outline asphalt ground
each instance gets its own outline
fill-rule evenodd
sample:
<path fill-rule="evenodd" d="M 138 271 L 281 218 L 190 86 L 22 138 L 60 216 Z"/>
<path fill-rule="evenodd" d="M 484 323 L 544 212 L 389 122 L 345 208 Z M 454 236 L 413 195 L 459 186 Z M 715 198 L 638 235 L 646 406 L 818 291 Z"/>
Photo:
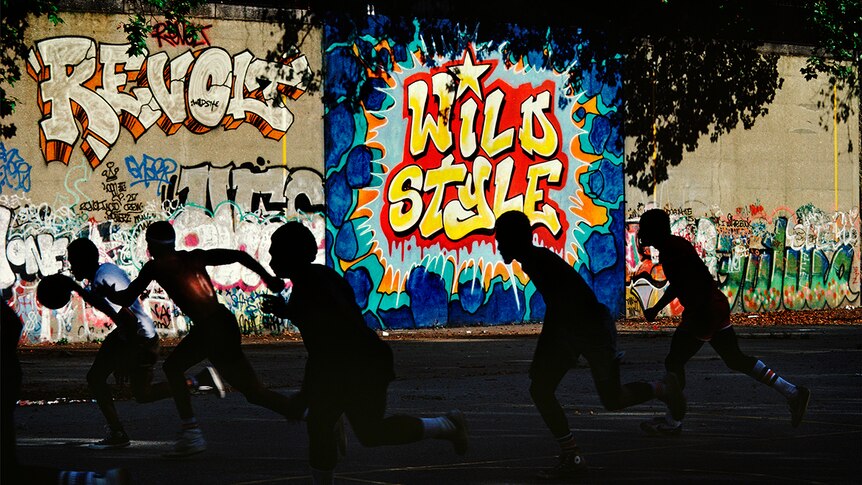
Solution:
<path fill-rule="evenodd" d="M 708 345 L 687 366 L 689 410 L 682 435 L 674 437 L 651 437 L 639 431 L 638 423 L 664 412 L 660 402 L 647 403 L 618 413 L 603 410 L 586 367 L 573 368 L 557 391 L 590 468 L 576 483 L 859 483 L 862 478 L 862 325 L 833 326 L 737 328 L 743 352 L 758 357 L 790 381 L 811 388 L 812 396 L 807 418 L 798 429 L 791 428 L 787 404 L 779 394 L 744 375 L 730 371 Z M 399 378 L 390 385 L 388 412 L 432 416 L 459 407 L 469 421 L 471 448 L 466 456 L 457 456 L 447 441 L 425 441 L 398 447 L 364 448 L 348 429 L 348 453 L 336 469 L 338 484 L 518 484 L 547 483 L 534 478 L 536 470 L 554 463 L 557 447 L 529 398 L 527 371 L 535 344 L 535 336 L 525 332 L 476 338 L 462 330 L 464 338 L 420 339 L 390 336 Z M 123 398 L 116 404 L 133 442 L 129 449 L 92 451 L 85 444 L 103 437 L 103 420 L 93 402 L 20 406 L 16 412 L 20 462 L 69 469 L 127 468 L 139 484 L 279 484 L 310 483 L 304 424 L 287 422 L 272 412 L 247 403 L 240 393 L 230 392 L 224 400 L 211 395 L 195 396 L 193 403 L 208 442 L 207 452 L 178 462 L 160 458 L 177 433 L 178 417 L 170 400 L 145 405 Z M 45 348 L 20 352 L 24 374 L 24 400 L 37 401 L 47 397 L 79 399 L 86 396 L 84 377 L 94 355 L 94 347 L 73 349 Z M 306 355 L 300 341 L 289 339 L 243 347 L 264 383 L 283 393 L 298 389 Z M 658 379 L 663 372 L 663 359 L 670 343 L 669 328 L 658 331 L 621 331 L 618 346 L 626 352 L 621 369 L 623 381 Z M 129 394 L 121 387 L 116 394 L 121 398 Z"/>

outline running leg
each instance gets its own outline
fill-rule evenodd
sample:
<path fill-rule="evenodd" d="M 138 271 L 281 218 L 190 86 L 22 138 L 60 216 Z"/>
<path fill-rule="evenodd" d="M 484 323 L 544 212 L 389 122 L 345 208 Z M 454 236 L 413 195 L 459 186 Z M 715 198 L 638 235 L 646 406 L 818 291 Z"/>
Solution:
<path fill-rule="evenodd" d="M 730 327 L 717 333 L 710 342 L 713 347 L 730 369 L 747 374 L 756 380 L 774 389 L 786 399 L 791 410 L 791 422 L 794 428 L 799 425 L 807 409 L 808 402 L 810 398 L 810 391 L 804 387 L 798 387 L 785 380 L 760 360 L 742 353 L 738 345 L 738 340 L 732 327 Z"/>
<path fill-rule="evenodd" d="M 704 342 L 696 338 L 689 332 L 681 328 L 677 328 L 672 337 L 670 349 L 665 360 L 665 367 L 667 372 L 675 374 L 678 380 L 681 389 L 685 389 L 685 375 L 684 366 L 702 347 Z"/>
<path fill-rule="evenodd" d="M 415 442 L 431 436 L 426 436 L 422 418 L 405 415 L 395 415 L 384 418 L 387 402 L 387 383 L 375 383 L 352 392 L 345 399 L 345 413 L 358 439 L 364 446 L 373 447 L 385 445 L 395 445 Z M 436 426 L 435 418 L 428 418 L 429 430 L 429 434 L 437 434 Z"/>
<path fill-rule="evenodd" d="M 210 357 L 211 361 L 222 376 L 230 385 L 240 391 L 250 403 L 264 407 L 282 415 L 289 419 L 301 419 L 305 409 L 305 399 L 302 393 L 289 397 L 266 388 L 262 384 L 242 351 L 239 350 L 240 357 L 232 359 L 226 362 L 220 359 Z"/>
<path fill-rule="evenodd" d="M 682 391 L 685 387 L 685 365 L 702 347 L 704 342 L 698 339 L 690 332 L 678 326 L 672 337 L 670 348 L 665 360 L 665 367 L 668 374 L 663 380 L 651 383 L 655 396 L 668 404 L 668 411 L 664 417 L 657 417 L 651 420 L 645 421 L 640 424 L 641 429 L 650 434 L 671 435 L 678 435 L 682 429 L 682 423 L 681 419 L 684 415 L 686 405 Z"/>
<path fill-rule="evenodd" d="M 153 377 L 153 367 L 158 359 L 158 351 L 159 347 L 157 338 L 151 341 L 142 343 L 137 347 L 137 354 L 131 364 L 132 369 L 129 373 L 129 378 L 133 395 L 137 403 L 148 403 L 167 398 L 172 396 L 171 388 L 168 382 L 152 383 Z"/>
<path fill-rule="evenodd" d="M 107 382 L 108 377 L 113 373 L 117 366 L 117 361 L 120 353 L 124 351 L 124 342 L 109 334 L 98 350 L 93 363 L 86 376 L 89 388 L 111 430 L 115 432 L 124 432 L 114 404 L 110 387 Z"/>
<path fill-rule="evenodd" d="M 312 471 L 313 483 L 322 485 L 334 483 L 334 471 L 337 461 L 337 443 L 335 433 L 335 426 L 343 412 L 338 397 L 337 391 L 323 392 L 319 389 L 310 398 L 307 421 L 307 430 L 309 441 L 309 461 Z M 326 385 L 329 383 L 316 382 L 315 385 Z"/>
<path fill-rule="evenodd" d="M 585 352 L 584 356 L 589 363 L 596 388 L 603 406 L 610 411 L 615 411 L 648 401 L 656 397 L 652 386 L 645 382 L 634 382 L 621 385 L 619 362 L 613 349 L 608 349 L 595 352 Z"/>
<path fill-rule="evenodd" d="M 174 350 L 166 359 L 163 365 L 163 369 L 165 373 L 180 417 L 184 422 L 193 419 L 194 415 L 191 403 L 191 399 L 184 371 L 207 358 L 207 353 L 203 335 L 192 330 L 177 346 Z"/>

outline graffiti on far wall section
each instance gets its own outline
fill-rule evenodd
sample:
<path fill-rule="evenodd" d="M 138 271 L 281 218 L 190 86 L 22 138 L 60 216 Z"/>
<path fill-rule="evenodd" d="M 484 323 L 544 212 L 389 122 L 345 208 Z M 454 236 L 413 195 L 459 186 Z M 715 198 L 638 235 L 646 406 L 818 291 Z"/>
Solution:
<path fill-rule="evenodd" d="M 583 92 L 573 91 L 566 75 L 531 65 L 528 59 L 512 60 L 489 46 L 468 44 L 445 58 L 427 59 L 419 34 L 410 45 L 394 44 L 377 30 L 365 37 L 361 46 L 340 42 L 338 30 L 326 29 L 327 87 L 331 98 L 339 93 L 364 92 L 358 112 L 345 101 L 330 107 L 325 117 L 328 258 L 351 284 L 371 328 L 403 328 L 453 324 L 494 324 L 542 319 L 545 304 L 517 263 L 507 267 L 496 252 L 492 234 L 497 216 L 511 209 L 525 212 L 533 224 L 536 243 L 552 249 L 577 269 L 613 311 L 622 311 L 623 269 L 622 152 L 618 132 L 608 116 L 619 108 L 612 104 L 615 91 L 584 72 Z M 363 66 L 356 49 L 373 50 L 381 66 Z"/>
<path fill-rule="evenodd" d="M 90 165 L 95 167 L 101 164 L 119 138 L 122 126 L 137 140 L 155 124 L 168 135 L 176 133 L 182 126 L 194 133 L 204 133 L 216 128 L 235 129 L 243 123 L 251 123 L 265 138 L 280 139 L 293 123 L 293 114 L 281 100 L 281 95 L 295 99 L 303 94 L 310 69 L 304 55 L 283 64 L 256 58 L 248 49 L 232 56 L 220 47 L 209 47 L 185 52 L 171 59 L 166 52 L 130 57 L 126 52 L 129 45 L 98 43 L 90 38 L 69 36 L 40 40 L 31 48 L 27 64 L 28 73 L 37 83 L 37 102 L 42 114 L 39 130 L 39 143 L 46 162 L 61 161 L 68 164 L 73 149 L 78 142 Z"/>
<path fill-rule="evenodd" d="M 150 208 L 132 225 L 110 221 L 96 222 L 71 209 L 53 209 L 46 205 L 24 205 L 13 209 L 0 205 L 0 250 L 4 256 L 0 261 L 0 288 L 11 290 L 11 306 L 24 320 L 22 340 L 29 343 L 45 341 L 83 341 L 103 338 L 114 326 L 105 315 L 87 306 L 76 294 L 63 308 L 51 310 L 38 303 L 35 296 L 38 283 L 44 276 L 67 271 L 66 251 L 69 243 L 79 237 L 90 238 L 100 250 L 100 260 L 115 263 L 134 277 L 148 258 L 144 238 L 145 229 L 152 220 L 169 220 L 178 232 L 177 247 L 182 250 L 225 248 L 244 250 L 267 266 L 269 257 L 268 246 L 271 233 L 288 218 L 277 212 L 264 216 L 244 211 L 227 200 L 211 211 L 195 204 L 187 204 L 167 215 L 157 207 Z M 258 275 L 238 265 L 210 267 L 210 274 L 222 301 L 237 317 L 241 330 L 246 333 L 285 329 L 287 322 L 267 316 L 260 311 L 260 295 L 268 292 Z M 189 329 L 187 319 L 161 289 L 155 285 L 142 296 L 145 307 L 154 318 L 161 334 L 174 336 Z M 323 246 L 324 221 L 320 215 L 294 216 L 309 227 Z"/>
<path fill-rule="evenodd" d="M 860 225 L 858 210 L 827 212 L 808 204 L 795 210 L 783 207 L 768 214 L 760 204 L 753 204 L 730 213 L 695 217 L 691 210 L 670 210 L 673 232 L 691 242 L 709 268 L 734 311 L 750 312 L 836 308 L 857 300 L 860 290 L 860 256 L 858 252 Z M 646 248 L 638 249 L 636 242 L 637 218 L 632 216 L 627 224 L 626 257 L 628 291 L 626 298 L 628 318 L 641 317 L 643 308 L 654 305 L 663 293 L 666 283 L 656 252 Z M 677 316 L 683 309 L 675 300 L 664 312 Z"/>
<path fill-rule="evenodd" d="M 209 26 L 204 26 L 200 39 L 189 39 L 182 31 L 173 37 L 162 23 L 152 33 L 159 46 L 180 48 L 128 57 L 128 45 L 101 43 L 87 37 L 69 36 L 36 40 L 27 59 L 28 74 L 36 83 L 23 83 L 36 103 L 39 125 L 24 128 L 16 138 L 0 143 L 0 288 L 11 293 L 11 305 L 26 323 L 22 339 L 27 342 L 100 339 L 113 327 L 109 319 L 74 296 L 65 307 L 51 311 L 35 301 L 35 289 L 43 276 L 68 271 L 66 248 L 73 239 L 86 236 L 99 247 L 102 261 L 114 262 L 134 277 L 147 257 L 142 234 L 153 220 L 170 220 L 178 231 L 180 248 L 239 248 L 266 262 L 269 233 L 285 220 L 300 219 L 310 226 L 323 247 L 323 186 L 321 169 L 314 160 L 297 160 L 288 165 L 285 151 L 276 163 L 269 159 L 295 120 L 286 103 L 303 95 L 310 70 L 305 56 L 270 63 L 243 49 L 238 54 L 210 44 Z M 260 293 L 267 291 L 253 275 L 234 265 L 211 270 L 221 300 L 236 314 L 244 333 L 286 328 L 287 322 L 263 316 L 259 306 Z M 218 160 L 197 156 L 199 143 L 211 143 L 217 131 L 236 129 L 245 122 L 260 131 L 261 152 L 238 150 L 218 153 Z M 162 290 L 154 286 L 143 298 L 162 335 L 176 335 L 188 329 L 184 316 Z M 164 134 L 212 132 L 212 137 L 182 137 L 178 144 L 151 142 L 142 143 L 155 124 Z M 42 153 L 19 152 L 20 144 L 35 145 L 37 140 Z M 33 157 L 65 164 L 34 163 Z M 255 141 L 255 129 L 247 131 Z"/>

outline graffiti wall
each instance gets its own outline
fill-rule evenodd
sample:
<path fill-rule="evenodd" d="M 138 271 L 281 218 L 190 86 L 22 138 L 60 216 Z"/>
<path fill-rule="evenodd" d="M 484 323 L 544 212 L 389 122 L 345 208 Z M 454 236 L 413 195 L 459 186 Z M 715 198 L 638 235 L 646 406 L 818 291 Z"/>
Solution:
<path fill-rule="evenodd" d="M 25 323 L 25 342 L 99 340 L 111 329 L 110 321 L 75 297 L 61 310 L 44 309 L 34 298 L 38 282 L 46 275 L 69 271 L 65 250 L 72 240 L 84 236 L 96 242 L 102 262 L 114 262 L 134 277 L 148 258 L 142 234 L 153 220 L 170 220 L 178 232 L 180 249 L 227 248 L 246 250 L 266 266 L 270 233 L 287 220 L 302 220 L 319 239 L 318 262 L 328 264 L 350 281 L 369 327 L 379 329 L 541 321 L 545 303 L 517 262 L 505 266 L 496 250 L 492 232 L 497 216 L 512 209 L 525 212 L 534 226 L 534 242 L 554 251 L 580 273 L 614 314 L 640 318 L 643 307 L 657 301 L 666 285 L 656 253 L 636 245 L 637 218 L 647 207 L 665 207 L 672 215 L 674 231 L 694 244 L 736 311 L 799 310 L 860 304 L 859 190 L 856 119 L 832 128 L 819 126 L 815 100 L 821 87 L 798 74 L 805 58 L 783 55 L 779 64 L 784 83 L 764 120 L 749 130 L 735 130 L 714 144 L 705 139 L 652 195 L 624 187 L 624 147 L 616 88 L 601 83 L 602 75 L 586 68 L 578 75 L 563 74 L 576 63 L 533 52 L 513 56 L 505 38 L 479 42 L 465 27 L 441 19 L 425 23 L 370 15 L 357 32 L 344 32 L 336 21 L 309 33 L 299 51 L 288 57 L 271 55 L 280 35 L 277 26 L 255 19 L 198 18 L 201 36 L 196 39 L 157 23 L 142 56 L 129 56 L 120 25 L 125 15 L 62 13 L 65 23 L 55 27 L 36 19 L 25 40 L 31 50 L 22 65 L 27 76 L 14 86 L 16 135 L 0 140 L 0 285 Z M 210 271 L 222 301 L 235 313 L 244 332 L 283 331 L 289 322 L 272 320 L 258 310 L 265 289 L 255 275 L 234 264 Z M 156 284 L 143 297 L 163 335 L 183 333 L 190 324 Z M 310 89 L 309 79 L 326 62 L 322 91 Z M 544 35 L 508 25 L 517 34 Z M 677 315 L 682 309 L 674 302 L 666 312 Z"/>
<path fill-rule="evenodd" d="M 541 320 L 545 310 L 540 296 L 518 265 L 506 266 L 496 252 L 492 234 L 497 215 L 510 210 L 524 211 L 533 223 L 535 242 L 553 250 L 578 270 L 614 312 L 622 311 L 623 269 L 623 156 L 617 128 L 608 116 L 620 108 L 612 104 L 615 92 L 584 72 L 580 91 L 574 90 L 567 77 L 533 63 L 531 58 L 512 58 L 493 45 L 453 39 L 445 54 L 429 55 L 420 31 L 406 42 L 387 37 L 388 19 L 371 18 L 365 36 L 347 40 L 334 25 L 326 28 L 327 95 L 332 102 L 325 115 L 327 224 L 326 247 L 328 260 L 350 281 L 371 328 L 406 328 L 466 324 L 489 324 Z"/>
<path fill-rule="evenodd" d="M 309 74 L 320 69 L 320 33 L 313 31 L 307 49 L 293 57 L 270 62 L 269 50 L 276 44 L 275 26 L 259 22 L 199 19 L 203 34 L 197 39 L 169 32 L 165 23 L 157 24 L 143 56 L 128 56 L 123 31 L 115 29 L 126 17 L 65 12 L 63 24 L 54 28 L 37 21 L 27 40 L 31 47 L 26 63 L 27 78 L 16 85 L 12 94 L 19 100 L 15 115 L 16 136 L 0 141 L 0 286 L 12 294 L 13 307 L 24 321 L 26 342 L 99 339 L 112 328 L 109 320 L 74 296 L 66 307 L 50 311 L 35 300 L 35 287 L 45 275 L 68 271 L 65 248 L 75 238 L 86 237 L 98 244 L 103 262 L 114 262 L 134 277 L 148 257 L 142 235 L 151 220 L 170 220 L 177 231 L 179 249 L 228 248 L 245 250 L 266 265 L 269 235 L 285 220 L 300 219 L 313 229 L 323 248 L 324 226 L 322 111 L 319 93 L 306 93 Z M 234 311 L 244 331 L 280 330 L 286 322 L 270 322 L 259 312 L 258 297 L 265 291 L 256 275 L 237 265 L 214 268 L 210 271 L 224 302 Z M 163 335 L 185 331 L 189 323 L 157 285 L 153 285 L 143 299 Z"/>
<path fill-rule="evenodd" d="M 767 115 L 750 130 L 734 130 L 714 142 L 703 136 L 695 151 L 686 153 L 681 164 L 668 170 L 669 179 L 647 194 L 629 186 L 626 191 L 626 316 L 640 319 L 643 307 L 657 302 L 666 283 L 655 251 L 636 247 L 637 220 L 647 208 L 663 208 L 670 214 L 673 232 L 691 241 L 716 279 L 735 312 L 758 312 L 834 308 L 860 305 L 860 190 L 858 136 L 858 120 L 853 117 L 845 123 L 834 123 L 831 112 L 815 109 L 823 84 L 806 80 L 800 72 L 807 59 L 802 56 L 782 55 L 778 63 L 779 73 L 784 80 Z M 665 314 L 678 315 L 682 310 L 676 301 L 665 309 Z"/>
<path fill-rule="evenodd" d="M 671 214 L 672 232 L 690 241 L 715 278 L 734 311 L 753 312 L 834 308 L 853 304 L 858 301 L 860 288 L 859 243 L 860 220 L 858 211 L 828 212 L 808 204 L 796 209 L 783 208 L 767 213 L 761 205 L 750 205 L 726 214 L 695 216 L 690 208 L 682 209 L 664 208 Z M 654 305 L 660 298 L 667 284 L 655 249 L 637 246 L 638 217 L 631 217 L 626 224 L 627 241 L 626 270 L 627 277 L 626 312 L 629 317 L 640 317 L 644 308 Z M 683 308 L 675 301 L 664 310 L 665 315 L 680 315 Z"/>

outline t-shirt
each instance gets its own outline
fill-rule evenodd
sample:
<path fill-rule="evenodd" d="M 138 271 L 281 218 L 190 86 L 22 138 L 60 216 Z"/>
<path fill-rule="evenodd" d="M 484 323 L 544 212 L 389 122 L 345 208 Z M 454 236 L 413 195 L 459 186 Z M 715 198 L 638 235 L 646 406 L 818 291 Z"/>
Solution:
<path fill-rule="evenodd" d="M 596 298 L 595 294 L 580 274 L 563 259 L 548 249 L 534 246 L 529 256 L 522 261 L 522 267 L 542 296 L 546 306 L 545 317 L 542 332 L 565 336 L 589 337 L 593 339 L 613 339 L 613 320 L 609 314 L 609 310 Z"/>
<path fill-rule="evenodd" d="M 99 291 L 93 289 L 104 286 L 112 287 L 118 291 L 125 289 L 129 286 L 130 280 L 127 274 L 120 268 L 114 264 L 110 263 L 103 263 L 98 268 L 93 279 L 86 288 L 95 295 L 100 296 Z M 136 318 L 137 323 L 135 328 L 123 328 L 126 322 L 117 322 L 117 330 L 124 336 L 137 335 L 144 338 L 152 338 L 156 337 L 156 333 L 154 323 L 152 319 L 144 310 L 138 298 L 129 308 Z M 106 298 L 102 297 L 116 312 L 123 308 L 115 304 Z"/>
<path fill-rule="evenodd" d="M 666 244 L 660 249 L 659 258 L 664 273 L 670 285 L 674 290 L 681 305 L 687 309 L 693 309 L 710 303 L 715 293 L 719 291 L 716 282 L 707 267 L 694 248 L 686 239 L 678 236 L 671 236 Z"/>
<path fill-rule="evenodd" d="M 366 325 L 352 288 L 343 277 L 330 268 L 317 264 L 312 264 L 299 276 L 292 279 L 293 287 L 287 304 L 288 318 L 299 329 L 309 356 L 309 372 L 353 372 L 370 373 L 375 377 L 388 381 L 395 377 L 392 368 L 392 353 L 387 343 L 381 340 L 376 333 Z"/>

